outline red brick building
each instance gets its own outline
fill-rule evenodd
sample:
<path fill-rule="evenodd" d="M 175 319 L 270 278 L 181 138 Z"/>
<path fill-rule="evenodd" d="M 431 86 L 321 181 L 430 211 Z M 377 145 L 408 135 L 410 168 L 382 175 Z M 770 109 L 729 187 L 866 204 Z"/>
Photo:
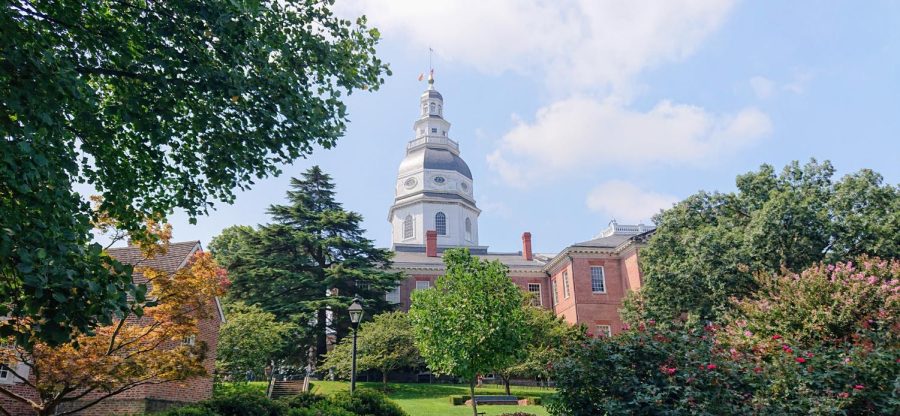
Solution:
<path fill-rule="evenodd" d="M 147 412 L 162 410 L 171 406 L 200 401 L 211 396 L 213 383 L 211 375 L 214 369 L 219 328 L 224 319 L 220 305 L 217 300 L 214 305 L 209 305 L 213 312 L 212 319 L 206 319 L 200 322 L 200 330 L 197 337 L 184 342 L 204 342 L 208 347 L 208 352 L 203 364 L 210 376 L 195 378 L 183 381 L 141 385 L 105 400 L 79 414 L 101 416 L 127 414 L 140 414 Z M 108 253 L 120 262 L 127 264 L 144 266 L 172 273 L 186 266 L 195 252 L 202 249 L 199 241 L 171 243 L 166 254 L 145 260 L 138 247 L 111 248 Z M 26 397 L 35 398 L 37 393 L 13 376 L 0 372 L 0 384 Z M 0 406 L 15 415 L 35 415 L 29 406 L 15 402 L 0 394 Z M 17 373 L 33 380 L 33 375 L 29 374 L 27 365 L 19 363 L 15 368 Z M 138 272 L 133 277 L 135 282 L 146 282 L 145 278 Z M 98 397 L 99 393 L 86 396 L 83 401 Z M 70 409 L 75 407 L 61 407 Z"/>
<path fill-rule="evenodd" d="M 614 221 L 594 239 L 567 247 L 556 254 L 533 254 L 531 234 L 527 232 L 522 235 L 522 250 L 515 253 L 493 253 L 485 246 L 479 245 L 478 226 L 479 210 L 474 199 L 474 183 L 471 171 L 460 156 L 459 144 L 448 136 L 451 124 L 443 118 L 443 96 L 434 89 L 434 80 L 429 76 L 429 87 L 420 98 L 420 115 L 414 125 L 415 137 L 407 145 L 405 158 L 400 165 L 395 190 L 395 200 L 389 211 L 388 220 L 392 225 L 392 241 L 395 254 L 393 268 L 409 275 L 398 288 L 387 294 L 387 300 L 400 304 L 403 310 L 408 310 L 412 291 L 429 287 L 444 271 L 441 253 L 447 248 L 466 247 L 474 254 L 484 259 L 498 260 L 509 267 L 510 278 L 524 290 L 534 293 L 540 305 L 551 310 L 572 324 L 584 324 L 592 334 L 616 333 L 623 328 L 618 310 L 627 291 L 640 288 L 642 280 L 638 262 L 638 254 L 655 227 L 642 225 L 619 225 Z"/>

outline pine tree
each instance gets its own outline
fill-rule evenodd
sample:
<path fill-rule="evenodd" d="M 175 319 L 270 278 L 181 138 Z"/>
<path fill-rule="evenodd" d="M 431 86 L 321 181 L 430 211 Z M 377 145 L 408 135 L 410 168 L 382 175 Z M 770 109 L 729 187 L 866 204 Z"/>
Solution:
<path fill-rule="evenodd" d="M 360 214 L 344 210 L 341 204 L 335 200 L 334 185 L 330 177 L 315 165 L 298 178 L 292 178 L 286 205 L 273 205 L 267 210 L 273 221 L 254 230 L 244 227 L 227 229 L 210 244 L 213 253 L 227 248 L 228 254 L 225 264 L 234 282 L 228 297 L 256 305 L 274 314 L 281 322 L 294 322 L 300 329 L 287 353 L 290 361 L 304 363 L 306 356 L 301 354 L 314 345 L 318 364 L 326 351 L 328 334 L 333 334 L 338 341 L 349 332 L 349 319 L 346 309 L 355 295 L 363 301 L 369 317 L 392 308 L 383 295 L 398 284 L 401 274 L 387 272 L 392 252 L 374 247 L 373 241 L 365 237 Z"/>

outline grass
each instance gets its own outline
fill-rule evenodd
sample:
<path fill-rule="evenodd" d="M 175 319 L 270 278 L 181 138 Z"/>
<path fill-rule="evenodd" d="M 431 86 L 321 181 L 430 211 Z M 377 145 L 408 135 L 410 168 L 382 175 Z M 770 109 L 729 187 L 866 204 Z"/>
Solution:
<path fill-rule="evenodd" d="M 412 416 L 443 415 L 451 415 L 467 416 L 472 414 L 471 407 L 462 405 L 454 407 L 450 402 L 450 395 L 469 395 L 469 389 L 468 385 L 435 384 L 396 383 L 388 383 L 388 397 L 399 404 L 404 410 Z M 547 412 L 543 406 L 519 406 L 485 405 L 478 408 L 479 412 L 485 412 L 486 416 L 498 415 L 503 413 L 524 412 L 542 416 L 548 416 Z M 320 394 L 331 394 L 338 391 L 349 389 L 349 382 L 327 381 L 315 381 L 313 385 L 313 392 Z M 531 387 L 511 386 L 511 394 L 518 396 L 537 396 L 546 398 L 553 394 L 554 390 Z M 505 394 L 503 386 L 487 385 L 476 389 L 476 394 L 489 395 Z M 381 390 L 381 383 L 373 382 L 362 382 L 356 386 Z"/>
<path fill-rule="evenodd" d="M 399 404 L 411 416 L 449 415 L 468 416 L 472 414 L 471 407 L 462 405 L 454 407 L 450 402 L 450 396 L 457 395 L 469 395 L 469 389 L 468 385 L 401 383 L 388 383 L 388 397 Z M 484 412 L 488 416 L 495 416 L 503 413 L 524 412 L 540 416 L 548 416 L 547 412 L 543 406 L 515 406 L 485 405 L 478 408 L 479 412 Z M 329 395 L 336 392 L 349 389 L 349 382 L 341 381 L 313 381 L 313 392 L 318 394 Z M 257 390 L 264 393 L 267 386 L 266 382 L 252 382 L 250 383 L 219 383 L 216 388 L 216 394 L 225 393 L 234 389 L 246 389 Z M 522 396 L 536 396 L 546 398 L 553 394 L 554 390 L 534 387 L 511 386 L 511 395 Z M 476 389 L 476 394 L 489 395 L 505 394 L 503 387 L 495 385 L 487 385 Z M 360 382 L 356 386 L 380 390 L 383 386 L 377 382 Z"/>

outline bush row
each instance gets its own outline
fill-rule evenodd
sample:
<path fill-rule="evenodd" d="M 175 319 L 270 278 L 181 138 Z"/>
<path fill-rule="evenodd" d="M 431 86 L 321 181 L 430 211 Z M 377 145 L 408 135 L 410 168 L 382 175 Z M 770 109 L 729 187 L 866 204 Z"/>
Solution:
<path fill-rule="evenodd" d="M 340 392 L 328 397 L 310 393 L 306 393 L 279 400 L 272 400 L 257 392 L 249 391 L 239 391 L 232 394 L 223 395 L 192 405 L 170 410 L 156 415 L 159 416 L 352 416 L 356 415 L 377 416 L 408 416 L 401 408 L 378 391 L 359 388 L 352 396 L 347 392 Z"/>

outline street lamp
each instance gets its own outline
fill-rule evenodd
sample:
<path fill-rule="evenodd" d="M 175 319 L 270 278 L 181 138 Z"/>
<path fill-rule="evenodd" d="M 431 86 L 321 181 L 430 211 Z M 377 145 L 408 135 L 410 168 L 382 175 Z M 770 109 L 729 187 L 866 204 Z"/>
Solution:
<path fill-rule="evenodd" d="M 350 316 L 353 332 L 352 357 L 351 380 L 350 393 L 353 394 L 355 390 L 356 378 L 356 366 L 357 344 L 357 329 L 363 315 L 363 309 L 359 302 L 359 299 L 355 297 L 352 303 L 348 309 Z"/>

